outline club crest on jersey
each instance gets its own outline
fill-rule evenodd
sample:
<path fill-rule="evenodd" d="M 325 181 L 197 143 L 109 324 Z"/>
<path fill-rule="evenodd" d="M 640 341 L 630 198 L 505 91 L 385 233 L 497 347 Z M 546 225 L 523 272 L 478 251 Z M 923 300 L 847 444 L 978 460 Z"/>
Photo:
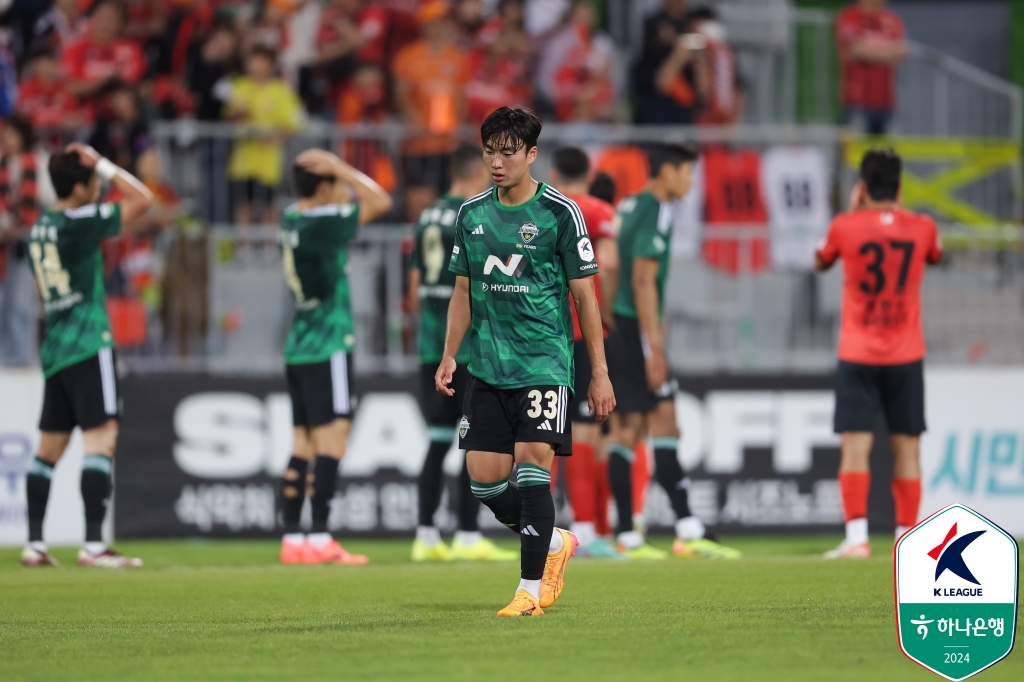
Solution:
<path fill-rule="evenodd" d="M 466 416 L 464 414 L 460 420 L 459 427 L 459 434 L 461 438 L 465 438 L 470 428 L 470 424 Z"/>
<path fill-rule="evenodd" d="M 526 222 L 521 227 L 519 233 L 524 243 L 529 244 L 539 233 L 539 228 L 532 222 Z"/>

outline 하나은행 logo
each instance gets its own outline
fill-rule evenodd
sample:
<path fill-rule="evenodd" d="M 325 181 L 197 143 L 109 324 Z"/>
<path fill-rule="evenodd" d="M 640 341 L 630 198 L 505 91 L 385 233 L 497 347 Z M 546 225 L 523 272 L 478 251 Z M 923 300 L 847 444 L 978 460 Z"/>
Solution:
<path fill-rule="evenodd" d="M 950 680 L 963 680 L 1005 658 L 1012 649 L 1016 630 L 1019 567 L 1018 548 L 1015 539 L 990 520 L 964 505 L 954 504 L 934 513 L 902 536 L 896 544 L 894 572 L 897 629 L 900 647 L 906 656 L 920 665 Z"/>

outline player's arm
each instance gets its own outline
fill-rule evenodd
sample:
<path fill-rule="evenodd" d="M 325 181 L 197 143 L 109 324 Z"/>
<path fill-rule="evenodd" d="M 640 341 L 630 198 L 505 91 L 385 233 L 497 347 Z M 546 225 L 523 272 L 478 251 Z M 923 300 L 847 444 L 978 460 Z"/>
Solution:
<path fill-rule="evenodd" d="M 620 262 L 616 238 L 606 238 L 597 239 L 595 246 L 595 252 L 600 268 L 598 274 L 602 295 L 600 305 L 600 317 L 604 326 L 610 329 L 614 329 L 614 316 L 613 312 L 615 296 L 617 291 L 620 268 Z"/>
<path fill-rule="evenodd" d="M 136 223 L 144 227 L 145 223 L 136 220 L 148 212 L 154 198 L 152 192 L 139 180 L 128 172 L 102 156 L 93 148 L 84 144 L 74 143 L 67 146 L 67 151 L 76 151 L 83 165 L 88 168 L 93 168 L 100 178 L 109 182 L 121 192 L 123 198 L 120 202 L 122 224 L 131 226 Z"/>
<path fill-rule="evenodd" d="M 657 277 L 659 269 L 659 262 L 652 258 L 639 257 L 634 259 L 633 268 L 632 283 L 639 327 L 649 346 L 650 354 L 646 359 L 646 370 L 648 385 L 651 390 L 657 392 L 668 378 L 668 368 L 665 353 L 664 333 L 658 317 L 658 300 Z"/>
<path fill-rule="evenodd" d="M 588 404 L 590 409 L 596 416 L 597 422 L 604 422 L 614 408 L 616 403 L 608 372 L 600 314 L 593 277 L 583 277 L 569 280 L 568 284 L 576 305 L 582 334 L 592 368 L 592 377 L 588 392 Z"/>
<path fill-rule="evenodd" d="M 296 158 L 296 163 L 318 175 L 332 175 L 340 182 L 336 183 L 334 202 L 340 204 L 347 203 L 350 197 L 349 192 L 353 192 L 359 205 L 359 224 L 366 224 L 384 215 L 391 209 L 393 202 L 389 193 L 373 180 L 332 153 L 319 149 L 310 149 L 305 151 Z"/>
<path fill-rule="evenodd" d="M 406 297 L 407 298 L 406 305 L 408 311 L 415 313 L 420 313 L 419 289 L 421 278 L 420 270 L 416 267 L 411 267 L 408 272 L 408 285 Z"/>
<path fill-rule="evenodd" d="M 435 374 L 435 387 L 438 392 L 450 396 L 454 396 L 454 389 L 449 388 L 454 373 L 457 367 L 455 358 L 460 348 L 471 321 L 471 315 L 469 285 L 469 278 L 462 275 L 457 275 L 452 296 L 449 303 L 446 325 L 445 341 L 442 360 Z"/>

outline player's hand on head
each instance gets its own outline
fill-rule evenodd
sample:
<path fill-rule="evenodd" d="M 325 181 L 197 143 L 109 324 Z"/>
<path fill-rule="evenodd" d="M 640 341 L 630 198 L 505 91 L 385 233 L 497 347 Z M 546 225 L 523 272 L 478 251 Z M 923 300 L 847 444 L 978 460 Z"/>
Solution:
<path fill-rule="evenodd" d="M 611 382 L 606 374 L 592 377 L 588 390 L 588 406 L 598 422 L 603 423 L 614 409 L 616 402 Z"/>
<path fill-rule="evenodd" d="M 648 388 L 653 392 L 658 392 L 668 379 L 668 367 L 666 359 L 663 353 L 653 352 L 645 361 L 645 366 Z"/>
<path fill-rule="evenodd" d="M 95 149 L 88 145 L 81 143 L 70 143 L 65 149 L 66 152 L 77 152 L 80 158 L 82 165 L 88 168 L 94 168 L 98 162 L 103 158 Z"/>
<path fill-rule="evenodd" d="M 435 389 L 440 393 L 450 397 L 455 395 L 455 390 L 449 387 L 451 383 L 457 367 L 456 361 L 450 357 L 445 357 L 442 360 L 435 374 Z"/>
<path fill-rule="evenodd" d="M 296 157 L 296 163 L 304 168 L 308 171 L 317 175 L 332 175 L 339 160 L 337 156 L 332 153 L 321 149 L 313 148 L 304 151 Z"/>

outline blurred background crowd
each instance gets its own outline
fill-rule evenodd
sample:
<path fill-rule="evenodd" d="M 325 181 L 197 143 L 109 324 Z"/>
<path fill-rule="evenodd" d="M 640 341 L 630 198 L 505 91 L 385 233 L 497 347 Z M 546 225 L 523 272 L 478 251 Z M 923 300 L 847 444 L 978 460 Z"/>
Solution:
<path fill-rule="evenodd" d="M 752 251 L 744 262 L 708 260 L 711 269 L 756 275 L 768 267 L 768 229 L 800 227 L 800 253 L 824 228 L 839 202 L 845 133 L 912 132 L 923 121 L 933 135 L 954 135 L 957 126 L 976 126 L 963 134 L 993 137 L 984 126 L 1002 125 L 996 136 L 1019 137 L 1020 91 L 960 62 L 950 66 L 932 52 L 921 52 L 905 83 L 898 82 L 897 66 L 914 56 L 901 16 L 909 11 L 918 28 L 944 27 L 962 2 L 902 2 L 896 12 L 883 0 L 0 0 L 0 364 L 23 365 L 34 362 L 38 308 L 23 238 L 43 208 L 55 200 L 46 174 L 47 153 L 71 141 L 85 141 L 151 186 L 159 201 L 134 235 L 104 244 L 110 309 L 119 348 L 190 357 L 231 351 L 248 361 L 269 348 L 252 349 L 239 340 L 239 328 L 276 329 L 287 312 L 273 258 L 271 227 L 291 197 L 288 163 L 302 147 L 328 146 L 395 195 L 395 207 L 384 223 L 405 226 L 448 188 L 448 154 L 493 110 L 505 104 L 531 106 L 548 124 L 541 151 L 571 140 L 586 147 L 612 201 L 639 189 L 646 180 L 646 159 L 637 145 L 673 134 L 702 138 L 707 150 L 692 205 L 681 209 L 675 226 L 703 238 L 712 224 L 755 226 L 744 238 Z M 395 368 L 391 347 L 411 358 L 408 319 L 397 306 L 403 275 L 401 233 L 382 230 L 353 267 L 376 262 L 363 276 L 379 337 L 365 342 L 384 358 L 377 368 Z M 991 56 L 992 49 L 970 51 L 999 2 L 987 0 L 948 49 Z M 830 347 L 834 311 L 815 316 L 807 316 L 816 346 Z M 999 188 L 983 221 L 1015 216 L 1016 197 Z M 247 238 L 263 256 L 242 262 Z M 701 253 L 677 238 L 676 257 Z M 775 270 L 810 267 L 775 258 Z M 781 345 L 792 346 L 794 334 L 779 332 Z M 763 310 L 748 291 L 743 306 Z M 701 320 L 699 324 L 734 325 L 734 320 Z M 797 130 L 780 138 L 778 122 Z M 960 105 L 985 109 L 959 116 Z M 923 96 L 913 88 L 935 82 Z"/>

